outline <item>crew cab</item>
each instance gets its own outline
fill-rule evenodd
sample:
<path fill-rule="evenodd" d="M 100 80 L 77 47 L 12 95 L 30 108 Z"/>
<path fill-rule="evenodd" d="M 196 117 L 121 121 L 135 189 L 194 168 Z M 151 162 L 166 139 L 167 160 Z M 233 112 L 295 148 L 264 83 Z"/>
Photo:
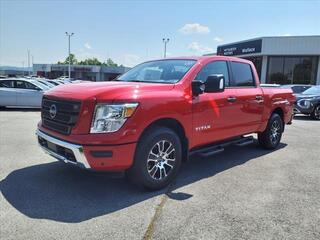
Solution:
<path fill-rule="evenodd" d="M 128 177 L 138 185 L 151 190 L 159 189 L 168 185 L 177 175 L 182 162 L 187 160 L 190 154 L 197 154 L 203 157 L 222 151 L 227 144 L 247 145 L 254 140 L 247 134 L 257 133 L 259 142 L 264 148 L 275 149 L 279 144 L 285 125 L 291 123 L 295 99 L 291 89 L 269 88 L 261 88 L 256 70 L 252 62 L 238 58 L 219 56 L 203 56 L 201 57 L 182 57 L 149 61 L 138 65 L 111 82 L 83 83 L 58 86 L 45 93 L 42 103 L 41 120 L 38 125 L 37 134 L 40 146 L 49 154 L 61 161 L 94 171 L 125 171 Z"/>

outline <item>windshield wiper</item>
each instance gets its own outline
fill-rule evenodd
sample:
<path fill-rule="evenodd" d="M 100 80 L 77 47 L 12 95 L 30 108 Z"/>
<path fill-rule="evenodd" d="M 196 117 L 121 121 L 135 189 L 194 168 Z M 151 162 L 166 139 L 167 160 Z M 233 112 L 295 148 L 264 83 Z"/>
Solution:
<path fill-rule="evenodd" d="M 157 80 L 140 80 L 136 79 L 128 80 L 127 80 L 116 79 L 112 81 L 116 81 L 131 82 L 137 82 L 152 83 L 162 83 L 167 84 L 171 84 L 175 83 L 173 81 Z"/>

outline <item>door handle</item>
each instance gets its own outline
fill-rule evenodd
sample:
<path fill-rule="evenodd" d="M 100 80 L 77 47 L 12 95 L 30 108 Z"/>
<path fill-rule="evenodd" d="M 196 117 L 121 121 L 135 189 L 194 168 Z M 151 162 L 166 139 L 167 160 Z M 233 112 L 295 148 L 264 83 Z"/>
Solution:
<path fill-rule="evenodd" d="M 257 95 L 256 98 L 256 100 L 260 100 L 259 101 L 263 100 L 263 96 L 259 95 Z"/>
<path fill-rule="evenodd" d="M 231 96 L 227 98 L 227 101 L 231 103 L 236 102 L 237 98 L 232 96 Z"/>

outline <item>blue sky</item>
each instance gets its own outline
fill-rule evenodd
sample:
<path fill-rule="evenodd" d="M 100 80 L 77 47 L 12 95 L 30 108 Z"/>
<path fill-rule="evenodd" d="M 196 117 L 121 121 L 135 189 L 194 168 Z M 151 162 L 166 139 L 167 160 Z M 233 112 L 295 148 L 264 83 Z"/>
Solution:
<path fill-rule="evenodd" d="M 320 1 L 230 1 L 185 1 L 181 0 L 171 1 L 122 1 L 77 1 L 73 0 L 67 1 L 58 0 L 56 1 L 0 0 L 0 65 L 7 65 L 22 66 L 27 64 L 27 48 L 34 57 L 34 63 L 54 63 L 65 58 L 67 54 L 67 37 L 63 34 L 67 31 L 76 33 L 72 38 L 72 51 L 79 60 L 88 57 L 96 57 L 103 61 L 110 57 L 118 63 L 131 66 L 143 61 L 161 57 L 163 53 L 162 37 L 170 38 L 168 45 L 168 54 L 174 56 L 201 55 L 208 52 L 215 52 L 217 45 L 262 36 L 299 35 L 320 35 Z"/>

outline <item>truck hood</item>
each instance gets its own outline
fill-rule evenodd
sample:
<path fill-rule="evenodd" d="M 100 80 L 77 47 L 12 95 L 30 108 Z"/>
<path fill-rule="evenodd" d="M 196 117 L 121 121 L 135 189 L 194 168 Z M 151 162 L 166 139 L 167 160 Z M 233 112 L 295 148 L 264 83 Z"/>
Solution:
<path fill-rule="evenodd" d="M 81 100 L 91 99 L 95 98 L 101 101 L 109 101 L 127 99 L 138 99 L 143 93 L 147 92 L 166 91 L 170 90 L 174 88 L 174 84 L 149 83 L 131 82 L 127 82 L 112 81 L 108 82 L 101 82 L 79 83 L 72 83 L 64 85 L 60 85 L 56 87 L 49 91 L 45 92 L 45 96 L 57 97 L 66 99 Z"/>

